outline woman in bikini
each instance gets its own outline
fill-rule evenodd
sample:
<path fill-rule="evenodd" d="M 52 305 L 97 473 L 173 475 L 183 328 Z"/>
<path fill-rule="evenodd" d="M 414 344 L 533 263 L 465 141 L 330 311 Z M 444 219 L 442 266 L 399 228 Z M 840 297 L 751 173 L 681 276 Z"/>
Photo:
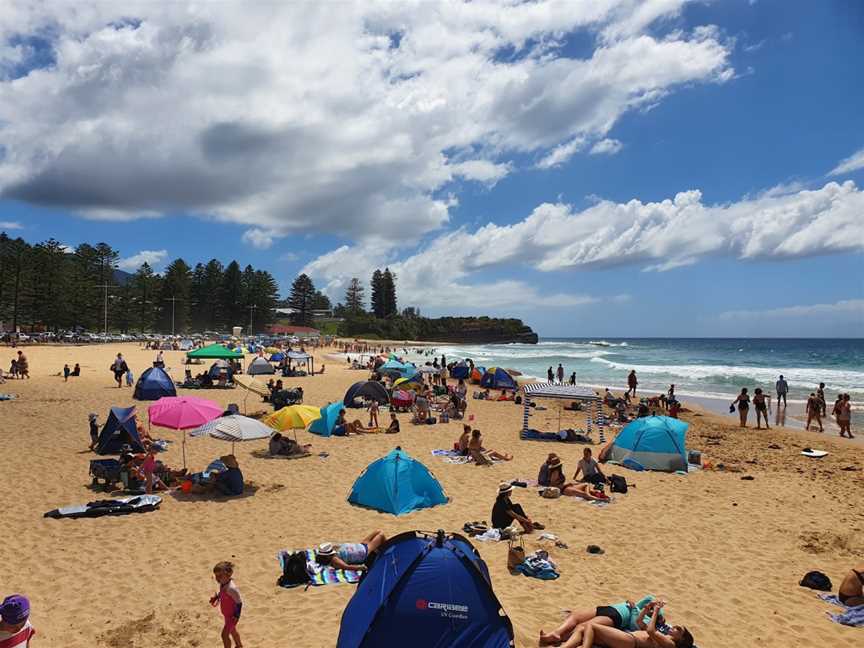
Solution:
<path fill-rule="evenodd" d="M 846 576 L 838 589 L 838 599 L 845 605 L 852 607 L 864 605 L 864 565 L 860 565 L 857 569 L 852 569 Z"/>
<path fill-rule="evenodd" d="M 608 501 L 607 497 L 599 497 L 592 494 L 590 490 L 591 484 L 587 483 L 578 483 L 566 482 L 563 469 L 563 465 L 560 459 L 556 457 L 548 467 L 548 475 L 549 485 L 555 487 L 559 488 L 561 495 L 572 496 L 577 497 L 591 501 Z"/>
<path fill-rule="evenodd" d="M 764 418 L 766 429 L 770 429 L 768 422 L 767 400 L 761 388 L 756 388 L 754 393 L 753 402 L 756 413 L 757 423 L 757 429 L 761 429 L 761 420 Z"/>
<path fill-rule="evenodd" d="M 740 421 L 740 427 L 746 427 L 747 420 L 749 409 L 749 405 L 750 399 L 747 388 L 742 388 L 741 392 L 733 402 L 733 405 L 737 405 Z"/>
<path fill-rule="evenodd" d="M 658 617 L 665 603 L 661 602 L 654 607 L 651 619 L 644 631 L 628 632 L 604 625 L 588 624 L 585 629 L 582 648 L 591 648 L 596 645 L 605 648 L 692 648 L 694 644 L 693 636 L 687 629 L 681 626 L 673 626 L 668 634 L 664 635 L 657 629 Z"/>

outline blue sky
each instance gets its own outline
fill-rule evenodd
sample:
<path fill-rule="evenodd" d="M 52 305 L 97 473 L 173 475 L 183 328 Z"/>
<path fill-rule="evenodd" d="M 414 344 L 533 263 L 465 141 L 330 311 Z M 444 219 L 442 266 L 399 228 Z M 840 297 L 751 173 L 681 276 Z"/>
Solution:
<path fill-rule="evenodd" d="M 864 336 L 864 71 L 864 7 L 855 2 L 616 2 L 600 3 L 359 4 L 343 16 L 324 16 L 315 4 L 244 8 L 228 3 L 191 9 L 146 3 L 115 16 L 110 6 L 94 5 L 91 12 L 21 5 L 0 10 L 0 226 L 33 242 L 53 237 L 69 245 L 105 240 L 120 251 L 128 269 L 144 258 L 160 266 L 181 255 L 190 265 L 214 257 L 269 269 L 286 289 L 301 270 L 339 300 L 347 280 L 388 264 L 397 270 L 401 306 L 417 305 L 427 314 L 485 314 L 519 316 L 545 336 Z M 313 42 L 300 37 L 312 28 L 321 35 Z"/>

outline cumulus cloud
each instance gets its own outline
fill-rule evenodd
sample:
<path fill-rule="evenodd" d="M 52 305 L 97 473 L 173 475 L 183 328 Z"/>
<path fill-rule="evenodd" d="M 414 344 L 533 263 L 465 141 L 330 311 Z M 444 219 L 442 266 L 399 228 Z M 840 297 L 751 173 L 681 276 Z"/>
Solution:
<path fill-rule="evenodd" d="M 762 310 L 743 310 L 727 311 L 720 314 L 721 318 L 725 320 L 755 320 L 778 319 L 796 319 L 826 316 L 836 317 L 851 316 L 857 319 L 860 325 L 864 327 L 864 299 L 850 299 L 827 304 L 820 304 L 800 305 Z"/>
<path fill-rule="evenodd" d="M 23 225 L 19 222 L 15 221 L 0 221 L 0 230 L 16 230 L 23 229 Z"/>
<path fill-rule="evenodd" d="M 541 204 L 523 220 L 504 226 L 491 223 L 472 231 L 462 228 L 435 236 L 412 254 L 396 255 L 395 248 L 369 244 L 343 246 L 308 263 L 304 270 L 323 285 L 333 299 L 341 299 L 348 278 L 368 276 L 374 268 L 387 265 L 398 273 L 400 291 L 411 303 L 419 306 L 488 307 L 520 304 L 573 306 L 592 302 L 591 296 L 562 293 L 545 296 L 522 281 L 476 282 L 471 277 L 489 269 L 505 268 L 511 273 L 526 269 L 549 272 L 631 265 L 640 266 L 643 271 L 664 272 L 694 264 L 705 258 L 722 256 L 743 259 L 783 259 L 864 250 L 864 195 L 851 180 L 841 184 L 830 182 L 815 190 L 765 192 L 756 197 L 719 205 L 705 205 L 699 190 L 684 191 L 670 199 L 654 203 L 601 201 L 579 212 L 567 204 Z"/>
<path fill-rule="evenodd" d="M 257 228 L 250 228 L 243 233 L 242 237 L 242 241 L 258 249 L 263 250 L 269 249 L 273 244 L 273 233 Z"/>
<path fill-rule="evenodd" d="M 591 147 L 590 153 L 594 155 L 600 154 L 613 155 L 619 152 L 623 148 L 623 144 L 619 140 L 607 138 L 596 142 L 592 148 Z"/>
<path fill-rule="evenodd" d="M 600 142 L 623 115 L 656 102 L 677 89 L 697 82 L 722 82 L 731 78 L 730 45 L 711 27 L 687 32 L 665 29 L 662 18 L 677 15 L 685 0 L 577 2 L 559 0 L 434 3 L 419 1 L 343 4 L 336 13 L 328 3 L 89 3 L 0 3 L 0 133 L 6 153 L 0 161 L 0 197 L 73 210 L 92 218 L 129 219 L 177 211 L 238 223 L 277 236 L 295 232 L 329 232 L 360 240 L 384 235 L 415 240 L 447 225 L 454 199 L 442 196 L 455 178 L 493 184 L 512 171 L 516 155 L 548 156 L 547 169 L 573 154 L 579 141 Z M 570 58 L 562 44 L 575 32 L 598 35 L 596 49 L 586 58 Z M 265 236 L 249 234 L 250 244 L 265 242 Z"/>
<path fill-rule="evenodd" d="M 118 263 L 119 269 L 129 272 L 135 272 L 144 262 L 148 263 L 151 267 L 155 268 L 163 263 L 168 255 L 167 250 L 143 250 L 132 256 L 122 259 Z"/>
<path fill-rule="evenodd" d="M 861 148 L 850 156 L 842 161 L 833 169 L 829 172 L 828 176 L 833 176 L 851 173 L 860 169 L 864 168 L 864 148 Z"/>

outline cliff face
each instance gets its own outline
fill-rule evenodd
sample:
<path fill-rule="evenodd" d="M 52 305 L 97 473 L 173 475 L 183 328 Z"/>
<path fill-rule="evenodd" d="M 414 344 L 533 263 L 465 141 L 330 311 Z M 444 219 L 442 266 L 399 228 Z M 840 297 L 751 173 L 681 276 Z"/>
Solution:
<path fill-rule="evenodd" d="M 483 344 L 500 343 L 516 343 L 535 344 L 539 341 L 537 334 L 520 320 L 508 319 L 476 318 L 441 318 L 436 320 L 430 320 L 430 329 L 422 339 L 430 341 L 442 342 Z"/>

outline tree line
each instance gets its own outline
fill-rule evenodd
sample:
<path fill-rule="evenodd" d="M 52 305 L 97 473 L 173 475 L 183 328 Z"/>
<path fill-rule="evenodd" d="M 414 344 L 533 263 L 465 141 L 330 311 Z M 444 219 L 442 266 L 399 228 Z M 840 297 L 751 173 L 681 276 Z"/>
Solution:
<path fill-rule="evenodd" d="M 316 311 L 332 310 L 333 316 L 346 319 L 362 319 L 369 318 L 392 319 L 398 317 L 396 289 L 396 276 L 388 267 L 384 271 L 376 269 L 370 278 L 371 312 L 366 310 L 365 287 L 359 278 L 352 278 L 347 286 L 343 302 L 332 308 L 330 299 L 315 287 L 311 278 L 304 273 L 298 276 L 292 284 L 290 295 L 284 305 L 292 310 L 290 317 L 293 324 L 301 326 L 312 326 Z M 405 315 L 419 315 L 419 311 L 413 309 L 406 309 Z"/>
<path fill-rule="evenodd" d="M 12 330 L 76 330 L 101 331 L 105 326 L 105 304 L 107 296 L 107 329 L 124 333 L 137 332 L 183 333 L 189 331 L 226 330 L 233 326 L 243 326 L 247 332 L 251 321 L 256 333 L 275 320 L 279 297 L 278 285 L 271 273 L 248 266 L 242 269 L 235 260 L 225 266 L 216 259 L 190 267 L 182 258 L 175 259 L 159 274 L 145 262 L 131 275 L 117 273 L 120 253 L 104 242 L 93 245 L 83 243 L 72 250 L 53 239 L 33 244 L 0 232 L 0 323 Z"/>

